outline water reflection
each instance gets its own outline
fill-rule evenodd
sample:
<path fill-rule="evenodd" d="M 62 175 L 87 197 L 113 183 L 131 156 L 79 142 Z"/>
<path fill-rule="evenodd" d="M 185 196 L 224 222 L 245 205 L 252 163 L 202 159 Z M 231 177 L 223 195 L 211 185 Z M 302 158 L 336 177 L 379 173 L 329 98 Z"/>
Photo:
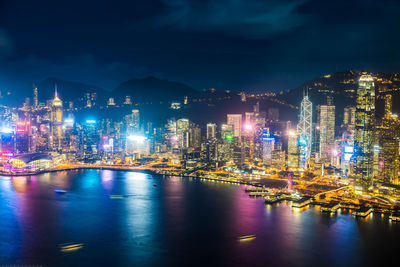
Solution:
<path fill-rule="evenodd" d="M 340 212 L 335 215 L 321 213 L 319 207 L 292 208 L 290 201 L 266 206 L 263 199 L 250 199 L 242 186 L 177 177 L 165 178 L 142 173 L 101 170 L 86 170 L 45 174 L 29 177 L 0 177 L 0 262 L 6 264 L 32 264 L 76 266 L 81 265 L 137 265 L 141 266 L 158 265 L 188 266 L 194 263 L 208 265 L 212 263 L 227 266 L 304 265 L 358 265 L 375 261 L 383 256 L 394 257 L 394 246 L 386 246 L 400 238 L 400 224 L 391 223 L 387 217 L 374 214 L 366 218 L 350 217 L 351 211 Z M 67 242 L 85 243 L 84 249 L 70 254 L 62 254 L 57 245 Z M 256 238 L 248 242 L 238 242 L 238 236 L 255 233 Z M 54 188 L 67 189 L 67 194 L 60 195 L 54 193 Z M 109 199 L 110 194 L 124 195 L 123 199 Z"/>

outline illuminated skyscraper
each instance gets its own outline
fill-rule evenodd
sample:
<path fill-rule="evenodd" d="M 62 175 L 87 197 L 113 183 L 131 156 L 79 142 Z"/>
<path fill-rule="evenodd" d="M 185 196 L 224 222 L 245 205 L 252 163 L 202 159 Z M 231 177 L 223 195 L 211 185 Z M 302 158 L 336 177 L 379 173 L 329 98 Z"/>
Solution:
<path fill-rule="evenodd" d="M 269 131 L 266 129 L 265 129 L 262 135 L 262 142 L 263 146 L 262 157 L 263 163 L 268 165 L 271 166 L 272 164 L 272 154 L 274 150 L 275 146 L 275 139 L 274 137 L 270 135 Z"/>
<path fill-rule="evenodd" d="M 380 150 L 380 154 L 381 162 L 380 166 L 381 168 L 381 174 L 379 175 L 380 181 L 387 183 L 394 184 L 398 184 L 399 158 L 399 153 L 400 145 L 399 141 L 400 135 L 400 122 L 396 115 L 392 114 L 392 95 L 385 95 L 385 112 L 384 116 L 377 127 L 378 133 L 378 138 Z"/>
<path fill-rule="evenodd" d="M 52 99 L 51 114 L 51 139 L 52 137 L 51 144 L 53 149 L 61 150 L 62 148 L 62 134 L 63 112 L 63 105 L 61 100 L 58 96 L 57 89 L 55 91 L 55 96 L 53 100 Z"/>
<path fill-rule="evenodd" d="M 232 141 L 233 137 L 233 126 L 229 124 L 222 124 L 221 127 L 221 139 L 228 140 L 228 141 Z"/>
<path fill-rule="evenodd" d="M 355 126 L 355 116 L 356 108 L 354 107 L 349 106 L 344 108 L 344 113 L 343 126 L 344 126 L 346 130 L 354 130 Z"/>
<path fill-rule="evenodd" d="M 299 157 L 298 140 L 298 136 L 295 131 L 289 131 L 288 142 L 288 169 L 291 170 L 298 170 L 299 166 Z"/>
<path fill-rule="evenodd" d="M 233 136 L 237 138 L 239 142 L 241 141 L 242 131 L 242 114 L 227 114 L 227 124 L 232 125 L 233 127 Z"/>
<path fill-rule="evenodd" d="M 311 152 L 312 136 L 312 104 L 308 97 L 308 95 L 304 95 L 303 99 L 301 103 L 300 111 L 299 122 L 297 126 L 297 131 L 299 139 L 299 150 L 300 164 L 299 169 L 307 169 L 309 165 Z"/>
<path fill-rule="evenodd" d="M 206 127 L 207 127 L 206 136 L 207 139 L 212 139 L 216 138 L 216 131 L 217 127 L 215 123 L 208 123 Z"/>
<path fill-rule="evenodd" d="M 36 108 L 38 107 L 38 88 L 36 87 L 34 87 L 33 94 L 33 107 Z"/>
<path fill-rule="evenodd" d="M 127 115 L 125 115 L 126 130 L 127 136 L 131 135 L 138 134 L 138 133 L 140 129 L 140 113 L 138 109 L 133 109 L 131 113 Z"/>
<path fill-rule="evenodd" d="M 330 159 L 332 155 L 335 139 L 334 141 L 335 133 L 335 106 L 331 105 L 330 100 L 327 105 L 321 105 L 317 107 L 318 116 L 319 132 L 319 157 L 322 163 L 330 163 Z"/>
<path fill-rule="evenodd" d="M 373 78 L 369 75 L 362 75 L 359 80 L 359 86 L 357 92 L 355 130 L 355 151 L 354 158 L 355 164 L 354 169 L 354 173 L 356 177 L 356 191 L 364 191 L 369 189 L 373 184 L 373 166 L 374 144 L 375 114 L 375 87 Z"/>
<path fill-rule="evenodd" d="M 189 147 L 189 119 L 183 118 L 178 120 L 177 121 L 177 135 L 179 144 L 181 149 L 185 149 Z"/>

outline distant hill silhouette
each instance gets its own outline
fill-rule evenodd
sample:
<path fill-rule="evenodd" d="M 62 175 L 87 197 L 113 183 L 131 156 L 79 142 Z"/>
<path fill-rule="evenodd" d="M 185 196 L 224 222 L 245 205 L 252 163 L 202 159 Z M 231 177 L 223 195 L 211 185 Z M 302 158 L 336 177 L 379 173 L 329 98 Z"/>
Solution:
<path fill-rule="evenodd" d="M 54 95 L 55 90 L 55 86 L 57 86 L 57 90 L 60 97 L 63 101 L 67 101 L 71 100 L 76 101 L 76 100 L 84 97 L 85 93 L 97 93 L 98 97 L 102 98 L 106 98 L 109 93 L 103 89 L 95 86 L 82 83 L 78 82 L 68 81 L 53 77 L 50 77 L 41 82 L 37 84 L 37 86 L 39 93 L 38 97 L 40 101 L 44 101 L 48 99 L 51 99 Z"/>
<path fill-rule="evenodd" d="M 117 88 L 113 90 L 114 95 L 121 97 L 128 95 L 132 96 L 131 97 L 134 102 L 161 101 L 182 100 L 184 96 L 194 97 L 200 95 L 200 92 L 182 83 L 159 79 L 151 76 L 146 78 L 140 79 L 134 78 L 120 84 Z"/>

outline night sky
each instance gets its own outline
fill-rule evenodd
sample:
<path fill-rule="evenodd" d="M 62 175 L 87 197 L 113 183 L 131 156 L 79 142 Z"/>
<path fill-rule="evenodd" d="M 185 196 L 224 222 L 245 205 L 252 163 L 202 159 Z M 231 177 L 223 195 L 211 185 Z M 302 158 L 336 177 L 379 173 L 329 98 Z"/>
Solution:
<path fill-rule="evenodd" d="M 272 90 L 291 89 L 310 79 L 324 74 L 351 69 L 359 69 L 383 72 L 400 72 L 400 1 L 364 0 L 360 1 L 342 0 L 329 1 L 285 0 L 184 0 L 98 1 L 52 0 L 35 1 L 13 0 L 0 0 L 0 89 L 14 89 L 40 81 L 48 77 L 54 77 L 91 84 L 107 89 L 115 88 L 120 82 L 136 77 L 154 76 L 186 83 L 196 89 L 210 88 L 241 90 Z"/>

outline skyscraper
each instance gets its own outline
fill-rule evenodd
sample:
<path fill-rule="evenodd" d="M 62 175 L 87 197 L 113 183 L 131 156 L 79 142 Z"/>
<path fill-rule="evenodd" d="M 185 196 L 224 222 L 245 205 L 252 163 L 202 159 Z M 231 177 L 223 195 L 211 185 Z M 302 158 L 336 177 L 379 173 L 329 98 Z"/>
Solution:
<path fill-rule="evenodd" d="M 354 107 L 349 106 L 344 108 L 344 113 L 343 126 L 344 126 L 346 130 L 354 130 L 355 126 L 355 116 L 356 108 Z"/>
<path fill-rule="evenodd" d="M 379 167 L 381 167 L 381 175 L 379 175 L 380 181 L 387 183 L 394 184 L 398 184 L 399 158 L 399 153 L 400 145 L 399 141 L 400 135 L 400 122 L 397 116 L 392 114 L 392 95 L 385 95 L 385 113 L 382 119 L 377 127 L 378 134 L 378 138 L 380 150 L 380 155 L 381 163 Z"/>
<path fill-rule="evenodd" d="M 38 88 L 36 87 L 34 87 L 33 94 L 33 106 L 34 108 L 38 107 Z"/>
<path fill-rule="evenodd" d="M 354 169 L 354 173 L 356 177 L 356 191 L 364 191 L 369 189 L 373 184 L 373 165 L 374 143 L 375 112 L 375 87 L 373 78 L 369 75 L 362 75 L 359 80 L 359 86 L 357 91 L 355 129 L 355 152 L 354 157 L 355 164 Z"/>
<path fill-rule="evenodd" d="M 300 111 L 299 122 L 297 126 L 297 131 L 299 139 L 299 150 L 300 164 L 299 169 L 307 169 L 309 165 L 310 157 L 311 153 L 312 135 L 312 104 L 309 99 L 308 95 L 304 95 L 303 99 L 301 103 Z"/>
<path fill-rule="evenodd" d="M 233 127 L 233 136 L 237 138 L 239 142 L 241 141 L 242 131 L 242 114 L 227 114 L 227 124 L 232 125 Z"/>
<path fill-rule="evenodd" d="M 216 138 L 216 131 L 217 127 L 215 123 L 208 123 L 206 127 L 207 127 L 206 134 L 206 138 L 208 139 L 212 139 Z"/>
<path fill-rule="evenodd" d="M 328 101 L 328 105 L 319 105 L 317 108 L 318 115 L 319 133 L 319 157 L 321 162 L 330 164 L 330 158 L 331 158 L 334 146 L 335 128 L 335 107 Z"/>
<path fill-rule="evenodd" d="M 296 132 L 292 130 L 290 132 L 289 130 L 288 143 L 288 169 L 291 170 L 297 170 L 299 167 L 299 159 L 298 140 L 298 136 Z"/>
<path fill-rule="evenodd" d="M 60 150 L 62 149 L 62 134 L 63 112 L 63 105 L 61 100 L 58 96 L 57 89 L 55 91 L 55 96 L 53 100 L 52 99 L 51 112 L 51 136 L 52 140 L 51 144 L 55 149 Z"/>

